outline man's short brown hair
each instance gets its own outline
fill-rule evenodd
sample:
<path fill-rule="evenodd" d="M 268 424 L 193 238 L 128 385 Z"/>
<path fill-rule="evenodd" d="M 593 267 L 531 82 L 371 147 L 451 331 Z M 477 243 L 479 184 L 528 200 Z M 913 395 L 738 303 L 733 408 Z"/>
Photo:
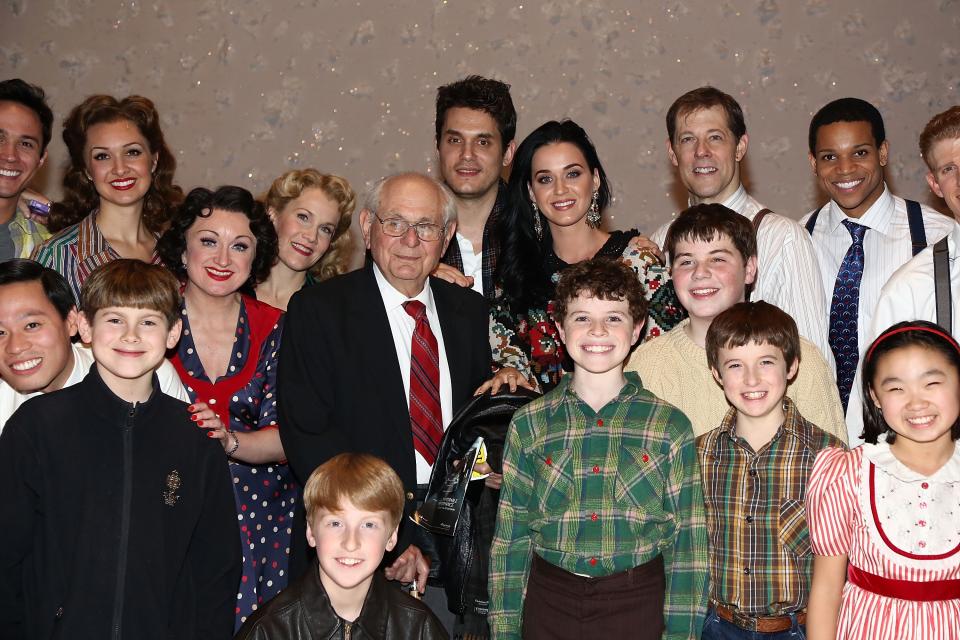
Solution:
<path fill-rule="evenodd" d="M 359 509 L 372 512 L 385 511 L 390 515 L 390 525 L 393 529 L 400 524 L 405 503 L 403 485 L 395 471 L 383 460 L 373 455 L 362 453 L 342 453 L 332 458 L 313 471 L 304 487 L 303 496 L 307 520 L 311 522 L 320 508 L 335 513 L 343 510 L 343 501 L 347 500 Z"/>
<path fill-rule="evenodd" d="M 618 259 L 603 257 L 596 257 L 571 266 L 562 272 L 556 291 L 553 313 L 554 320 L 558 323 L 562 323 L 566 316 L 569 303 L 579 296 L 586 296 L 604 300 L 627 300 L 630 313 L 636 325 L 641 326 L 645 323 L 648 305 L 637 274 L 628 266 Z"/>
<path fill-rule="evenodd" d="M 720 236 L 728 237 L 746 262 L 749 258 L 757 256 L 757 245 L 755 232 L 749 219 L 719 203 L 701 203 L 688 208 L 679 214 L 671 224 L 666 235 L 664 246 L 669 262 L 673 263 L 677 243 L 681 241 L 691 241 L 712 242 Z"/>
<path fill-rule="evenodd" d="M 94 270 L 84 283 L 81 292 L 81 309 L 91 323 L 98 310 L 110 307 L 123 307 L 154 310 L 162 314 L 166 320 L 168 330 L 180 316 L 181 298 L 179 283 L 173 274 L 162 266 L 150 264 L 134 259 L 117 259 L 101 266 Z"/>
<path fill-rule="evenodd" d="M 933 145 L 942 140 L 953 139 L 960 139 L 960 105 L 956 105 L 934 116 L 926 125 L 920 135 L 919 144 L 921 155 L 931 171 L 935 171 L 936 167 L 932 166 L 929 155 Z"/>
<path fill-rule="evenodd" d="M 746 127 L 743 112 L 739 103 L 731 96 L 711 86 L 704 86 L 687 92 L 675 100 L 669 109 L 666 116 L 666 124 L 669 139 L 672 145 L 675 139 L 678 119 L 698 111 L 718 106 L 723 109 L 727 117 L 728 127 L 733 134 L 735 141 L 739 141 L 746 132 Z"/>
<path fill-rule="evenodd" d="M 721 349 L 740 347 L 751 343 L 760 344 L 768 344 L 777 348 L 781 351 L 788 369 L 800 356 L 800 339 L 796 323 L 792 317 L 775 305 L 762 301 L 737 303 L 714 318 L 706 334 L 705 345 L 709 368 L 716 370 L 720 369 L 719 354 Z"/>

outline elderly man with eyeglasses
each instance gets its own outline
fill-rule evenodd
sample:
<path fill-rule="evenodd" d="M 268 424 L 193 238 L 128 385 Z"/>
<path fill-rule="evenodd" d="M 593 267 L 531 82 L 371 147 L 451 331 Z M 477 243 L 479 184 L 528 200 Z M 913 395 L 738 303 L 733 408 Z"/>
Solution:
<path fill-rule="evenodd" d="M 438 181 L 417 173 L 390 175 L 373 185 L 359 216 L 368 257 L 365 268 L 299 291 L 289 303 L 279 361 L 278 395 L 281 438 L 296 478 L 303 483 L 317 466 L 341 452 L 368 452 L 383 458 L 394 468 L 404 483 L 409 514 L 423 498 L 444 430 L 456 411 L 491 374 L 487 303 L 482 295 L 431 276 L 456 229 L 456 205 L 452 193 Z M 386 577 L 405 584 L 415 580 L 418 591 L 424 592 L 432 563 L 432 539 L 404 518 L 394 556 L 385 560 Z M 306 569 L 305 539 L 301 512 L 294 530 L 291 571 Z M 424 599 L 447 626 L 452 623 L 441 588 L 429 588 Z"/>

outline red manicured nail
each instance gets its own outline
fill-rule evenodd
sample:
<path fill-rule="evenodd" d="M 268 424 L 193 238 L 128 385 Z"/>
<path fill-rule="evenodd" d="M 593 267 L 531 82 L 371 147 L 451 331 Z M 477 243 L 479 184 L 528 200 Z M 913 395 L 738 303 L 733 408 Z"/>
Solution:
<path fill-rule="evenodd" d="M 192 404 L 187 407 L 188 412 L 192 412 L 195 410 L 195 406 Z"/>
<path fill-rule="evenodd" d="M 198 420 L 198 416 L 196 414 L 192 414 L 190 417 L 190 418 L 192 421 L 196 421 Z"/>
<path fill-rule="evenodd" d="M 203 426 L 204 423 L 203 420 L 198 420 L 197 423 L 198 426 Z"/>
<path fill-rule="evenodd" d="M 215 436 L 214 432 L 210 431 L 209 430 L 206 434 L 208 438 L 211 438 L 215 437 Z"/>

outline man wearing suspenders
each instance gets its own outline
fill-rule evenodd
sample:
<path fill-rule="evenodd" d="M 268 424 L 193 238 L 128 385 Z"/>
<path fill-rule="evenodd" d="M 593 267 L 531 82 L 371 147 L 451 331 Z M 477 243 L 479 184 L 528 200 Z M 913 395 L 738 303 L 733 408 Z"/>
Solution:
<path fill-rule="evenodd" d="M 956 222 L 932 209 L 892 195 L 884 183 L 883 169 L 888 160 L 888 144 L 881 115 L 873 105 L 857 98 L 843 98 L 827 104 L 812 119 L 809 131 L 810 162 L 814 173 L 831 199 L 826 205 L 806 216 L 801 222 L 810 234 L 819 260 L 824 287 L 830 293 L 830 345 L 836 360 L 838 384 L 842 402 L 847 409 L 847 420 L 851 446 L 859 439 L 862 421 L 859 402 L 852 412 L 847 406 L 860 357 L 870 342 L 872 321 L 882 287 L 898 268 L 926 248 L 958 229 Z"/>
<path fill-rule="evenodd" d="M 748 194 L 740 181 L 740 162 L 746 154 L 748 139 L 742 108 L 733 97 L 715 88 L 707 86 L 692 90 L 679 97 L 669 109 L 666 118 L 668 136 L 667 152 L 688 192 L 689 206 L 701 203 L 719 203 L 751 220 L 757 233 L 758 253 L 758 274 L 749 299 L 773 303 L 795 318 L 800 335 L 815 343 L 832 370 L 833 359 L 827 339 L 827 299 L 820 280 L 817 258 L 807 234 L 793 219 L 773 213 Z M 669 227 L 669 222 L 659 228 L 651 238 L 662 248 Z"/>

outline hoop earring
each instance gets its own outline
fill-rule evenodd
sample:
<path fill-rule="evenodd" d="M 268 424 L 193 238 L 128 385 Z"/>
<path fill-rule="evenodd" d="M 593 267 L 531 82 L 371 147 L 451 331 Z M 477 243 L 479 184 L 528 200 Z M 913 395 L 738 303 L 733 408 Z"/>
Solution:
<path fill-rule="evenodd" d="M 536 234 L 538 240 L 542 240 L 543 233 L 543 229 L 542 224 L 540 217 L 541 214 L 535 201 L 531 201 L 531 205 L 533 213 L 533 227 Z"/>
<path fill-rule="evenodd" d="M 591 203 L 586 219 L 588 226 L 594 229 L 599 228 L 601 221 L 601 215 L 598 202 L 598 191 L 594 191 L 592 196 Z"/>

